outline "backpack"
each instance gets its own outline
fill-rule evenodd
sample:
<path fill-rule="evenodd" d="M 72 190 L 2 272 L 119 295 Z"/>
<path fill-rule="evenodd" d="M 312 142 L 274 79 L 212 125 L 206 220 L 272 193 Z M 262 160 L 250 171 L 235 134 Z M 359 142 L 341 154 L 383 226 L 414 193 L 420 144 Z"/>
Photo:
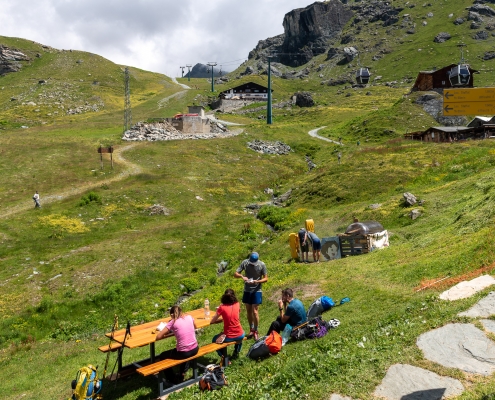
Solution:
<path fill-rule="evenodd" d="M 265 341 L 266 344 L 271 355 L 272 354 L 276 354 L 281 351 L 282 345 L 282 339 L 281 335 L 277 332 L 276 331 L 272 331 L 267 337 Z"/>
<path fill-rule="evenodd" d="M 308 309 L 307 316 L 308 319 L 313 318 L 319 315 L 335 306 L 335 304 L 332 298 L 326 296 L 322 296 L 314 301 L 309 307 Z"/>
<path fill-rule="evenodd" d="M 331 326 L 320 317 L 322 316 L 318 316 L 311 319 L 304 325 L 299 328 L 292 331 L 291 336 L 292 339 L 296 340 L 313 339 L 322 337 L 326 335 L 329 329 L 334 326 Z"/>
<path fill-rule="evenodd" d="M 224 373 L 224 369 L 219 365 L 214 364 L 210 364 L 205 367 L 205 372 L 198 382 L 199 387 L 201 391 L 209 390 L 207 391 L 217 390 L 221 389 L 223 386 L 228 385 L 227 379 Z"/>
<path fill-rule="evenodd" d="M 88 400 L 101 399 L 100 393 L 102 386 L 102 382 L 98 378 L 97 369 L 91 365 L 89 365 L 84 367 L 80 368 L 76 375 L 76 379 L 72 381 L 72 388 L 73 392 L 72 395 L 71 400 Z"/>
<path fill-rule="evenodd" d="M 249 348 L 247 355 L 250 358 L 255 360 L 266 357 L 271 354 L 277 354 L 281 350 L 282 344 L 282 339 L 279 333 L 273 330 L 270 334 L 259 339 Z"/>

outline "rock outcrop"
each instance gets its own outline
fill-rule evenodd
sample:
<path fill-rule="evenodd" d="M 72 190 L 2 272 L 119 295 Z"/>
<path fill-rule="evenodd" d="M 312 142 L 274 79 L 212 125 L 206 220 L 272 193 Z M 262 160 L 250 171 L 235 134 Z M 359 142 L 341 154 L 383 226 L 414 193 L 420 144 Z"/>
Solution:
<path fill-rule="evenodd" d="M 347 5 L 338 0 L 331 0 L 327 2 L 317 2 L 304 8 L 295 9 L 286 14 L 283 20 L 284 34 L 259 41 L 256 47 L 249 54 L 249 59 L 266 59 L 266 55 L 273 52 L 280 53 L 279 61 L 285 65 L 295 67 L 305 64 L 315 56 L 327 52 L 330 46 L 340 40 L 340 35 L 343 28 L 352 17 L 353 13 Z"/>
<path fill-rule="evenodd" d="M 2 45 L 0 45 L 0 75 L 4 75 L 8 73 L 14 72 L 18 72 L 22 67 L 21 61 L 28 61 L 29 57 L 23 53 L 19 51 L 12 49 Z"/>

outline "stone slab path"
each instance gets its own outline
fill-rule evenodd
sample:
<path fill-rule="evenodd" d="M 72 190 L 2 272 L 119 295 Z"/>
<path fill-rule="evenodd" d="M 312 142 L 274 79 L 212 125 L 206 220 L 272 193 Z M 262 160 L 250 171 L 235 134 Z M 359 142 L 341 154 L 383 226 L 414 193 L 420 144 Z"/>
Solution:
<path fill-rule="evenodd" d="M 446 325 L 420 335 L 417 340 L 417 345 L 423 352 L 425 358 L 448 368 L 455 368 L 465 372 L 487 376 L 495 372 L 495 343 L 487 337 L 486 332 L 495 333 L 495 320 L 486 319 L 495 315 L 495 292 L 491 292 L 467 310 L 457 315 L 478 319 L 486 331 L 479 330 L 473 323 L 455 323 Z M 376 398 L 391 400 L 440 400 L 461 395 L 464 390 L 462 383 L 458 380 L 449 377 L 445 377 L 424 369 L 409 365 L 401 364 L 395 364 L 390 367 L 381 383 L 375 390 L 373 394 Z M 495 284 L 495 279 L 489 275 L 484 275 L 469 281 L 461 282 L 440 295 L 440 299 L 451 301 L 466 298 L 490 286 Z M 351 400 L 336 394 L 332 394 L 329 400 Z"/>
<path fill-rule="evenodd" d="M 464 389 L 463 385 L 458 380 L 448 377 L 443 377 L 433 372 L 409 365 L 403 364 L 396 364 L 391 366 L 382 382 L 375 390 L 374 396 L 397 400 L 409 400 L 440 399 L 449 396 L 460 395 Z"/>
<path fill-rule="evenodd" d="M 488 338 L 485 333 L 477 328 L 472 324 L 449 324 L 437 329 L 422 334 L 417 340 L 418 347 L 423 351 L 425 358 L 432 361 L 449 368 L 456 368 L 469 373 L 474 373 L 484 375 L 489 375 L 495 371 L 495 343 Z"/>
<path fill-rule="evenodd" d="M 454 286 L 450 289 L 442 293 L 439 297 L 443 300 L 455 300 L 467 298 L 480 291 L 490 286 L 495 284 L 495 280 L 492 276 L 488 275 L 484 275 L 469 281 L 464 281 Z"/>

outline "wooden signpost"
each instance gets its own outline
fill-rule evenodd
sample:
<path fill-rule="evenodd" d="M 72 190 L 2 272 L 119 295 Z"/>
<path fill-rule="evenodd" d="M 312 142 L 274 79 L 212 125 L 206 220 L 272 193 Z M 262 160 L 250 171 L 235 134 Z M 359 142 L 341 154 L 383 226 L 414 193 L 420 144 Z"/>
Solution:
<path fill-rule="evenodd" d="M 491 115 L 495 114 L 495 88 L 454 88 L 452 89 L 445 89 L 443 95 L 443 116 L 449 116 L 476 115 Z"/>
<path fill-rule="evenodd" d="M 113 146 L 107 147 L 102 147 L 100 144 L 100 146 L 98 149 L 98 153 L 100 153 L 101 169 L 103 169 L 103 154 L 106 153 L 110 153 L 111 161 L 111 167 L 113 170 L 113 150 L 114 152 Z"/>

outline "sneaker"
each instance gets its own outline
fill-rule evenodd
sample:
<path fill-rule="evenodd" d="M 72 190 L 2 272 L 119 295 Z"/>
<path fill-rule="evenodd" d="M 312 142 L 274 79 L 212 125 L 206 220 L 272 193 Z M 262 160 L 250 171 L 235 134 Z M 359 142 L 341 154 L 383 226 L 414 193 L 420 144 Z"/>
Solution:
<path fill-rule="evenodd" d="M 254 331 L 252 330 L 251 329 L 249 333 L 246 337 L 247 339 L 251 339 L 254 335 Z"/>
<path fill-rule="evenodd" d="M 253 334 L 254 340 L 257 341 L 259 337 L 258 332 L 259 331 L 254 331 Z"/>

